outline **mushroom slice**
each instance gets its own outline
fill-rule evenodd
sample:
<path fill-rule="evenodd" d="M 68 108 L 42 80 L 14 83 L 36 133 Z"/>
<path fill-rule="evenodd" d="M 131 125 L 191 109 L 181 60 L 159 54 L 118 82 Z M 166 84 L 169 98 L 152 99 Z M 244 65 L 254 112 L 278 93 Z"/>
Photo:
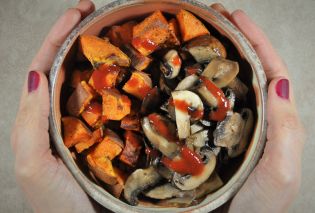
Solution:
<path fill-rule="evenodd" d="M 183 176 L 179 173 L 175 173 L 173 177 L 173 182 L 179 189 L 184 190 L 191 190 L 196 188 L 206 181 L 210 176 L 214 170 L 214 169 L 216 165 L 216 157 L 214 153 L 211 150 L 207 149 L 200 149 L 203 150 L 200 154 L 203 155 L 204 161 L 205 163 L 204 168 L 201 174 L 199 175 L 191 176 L 193 175 L 187 175 Z"/>
<path fill-rule="evenodd" d="M 185 197 L 189 196 L 190 193 L 193 193 L 193 190 L 185 191 L 183 191 L 175 187 L 170 183 L 166 183 L 166 184 L 159 186 L 156 187 L 145 193 L 145 196 L 155 199 L 164 199 L 176 197 Z"/>
<path fill-rule="evenodd" d="M 232 89 L 228 88 L 225 92 L 225 97 L 228 99 L 230 108 L 232 111 L 235 105 L 236 97 L 236 96 Z"/>
<path fill-rule="evenodd" d="M 230 82 L 227 86 L 233 90 L 237 98 L 240 99 L 244 100 L 246 96 L 246 95 L 248 92 L 248 88 L 239 78 L 235 78 L 234 80 Z"/>
<path fill-rule="evenodd" d="M 201 131 L 200 131 L 191 135 L 187 138 L 186 139 L 186 145 L 189 147 L 193 147 L 197 148 L 204 147 L 209 139 L 208 134 L 208 130 L 203 130 Z"/>
<path fill-rule="evenodd" d="M 198 63 L 202 63 L 211 61 L 213 58 L 220 57 L 226 58 L 227 53 L 224 47 L 220 41 L 214 37 L 209 35 L 204 35 L 196 38 L 190 41 L 185 47 Z"/>
<path fill-rule="evenodd" d="M 173 178 L 174 172 L 167 167 L 165 166 L 161 163 L 156 167 L 158 173 L 164 178 L 168 180 L 171 180 Z"/>
<path fill-rule="evenodd" d="M 196 120 L 200 119 L 203 115 L 203 111 L 204 109 L 203 104 L 199 96 L 192 92 L 190 91 L 185 90 L 181 91 L 176 91 L 172 92 L 172 96 L 174 105 L 175 107 L 175 111 L 176 123 L 178 131 L 178 135 L 180 139 L 184 139 L 188 137 L 190 134 L 190 120 Z"/>
<path fill-rule="evenodd" d="M 216 107 L 218 106 L 218 102 L 215 96 L 208 90 L 204 84 L 201 84 L 197 90 L 196 90 L 197 92 L 201 97 L 208 105 L 212 107 Z"/>
<path fill-rule="evenodd" d="M 148 117 L 144 117 L 142 120 L 142 128 L 144 132 L 145 135 L 154 147 L 159 150 L 162 154 L 168 157 L 172 157 L 176 152 L 178 148 L 178 146 L 176 143 L 168 141 L 168 140 L 159 134 L 158 134 L 156 130 L 153 129 L 150 123 L 150 121 Z"/>
<path fill-rule="evenodd" d="M 161 178 L 160 174 L 152 167 L 148 167 L 150 168 L 142 169 L 138 169 L 133 172 L 128 178 L 125 184 L 124 192 L 124 196 L 127 201 L 132 205 L 137 205 L 138 203 L 138 197 L 137 199 L 138 194 L 146 189 L 151 186 L 155 185 Z"/>
<path fill-rule="evenodd" d="M 160 68 L 165 77 L 165 78 L 170 79 L 177 77 L 180 71 L 182 62 L 180 57 L 179 56 L 177 51 L 173 49 L 166 53 L 160 66 Z"/>
<path fill-rule="evenodd" d="M 193 201 L 194 201 L 196 193 L 195 194 L 195 190 L 189 190 L 190 193 L 184 194 L 187 195 L 183 197 L 173 198 L 162 200 L 159 202 L 158 203 L 159 206 L 168 207 L 174 207 L 181 208 L 190 206 Z"/>
<path fill-rule="evenodd" d="M 245 123 L 241 135 L 239 143 L 231 148 L 228 149 L 228 153 L 229 157 L 233 158 L 238 156 L 244 152 L 247 145 L 248 144 L 254 123 L 254 121 L 253 112 L 249 109 L 248 108 L 244 108 L 241 112 L 242 119 L 243 119 Z"/>
<path fill-rule="evenodd" d="M 180 82 L 175 89 L 176 91 L 181 90 L 187 90 L 193 87 L 198 82 L 199 78 L 197 75 L 193 74 L 191 75 L 190 75 L 186 77 L 181 81 Z"/>
<path fill-rule="evenodd" d="M 201 125 L 197 123 L 196 123 L 192 125 L 191 124 L 190 130 L 191 128 L 191 134 L 197 133 L 198 132 L 204 129 L 205 128 Z"/>
<path fill-rule="evenodd" d="M 220 88 L 225 87 L 234 80 L 239 71 L 239 66 L 237 62 L 225 59 L 221 57 L 217 57 L 217 58 L 212 59 L 210 63 L 207 65 L 202 74 L 202 75 L 206 77 L 210 80 Z"/>
<path fill-rule="evenodd" d="M 196 189 L 196 199 L 200 198 L 218 189 L 222 186 L 223 186 L 223 182 L 216 172 L 214 172 L 207 181 L 203 183 L 197 188 Z"/>

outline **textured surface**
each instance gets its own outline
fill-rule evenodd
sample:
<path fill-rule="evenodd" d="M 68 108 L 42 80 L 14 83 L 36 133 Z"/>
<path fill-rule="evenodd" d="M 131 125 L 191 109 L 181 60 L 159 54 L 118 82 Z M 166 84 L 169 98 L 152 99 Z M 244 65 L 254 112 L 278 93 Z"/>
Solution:
<path fill-rule="evenodd" d="M 0 212 L 31 212 L 29 207 L 16 185 L 14 177 L 14 160 L 10 145 L 10 133 L 17 109 L 21 89 L 28 66 L 45 36 L 56 19 L 69 7 L 73 6 L 76 1 L 58 0 L 54 1 L 44 0 L 13 0 L 1 2 L 0 13 L 0 49 L 1 72 L 0 83 L 1 87 L 0 94 L 1 99 L 0 108 L 1 115 L 0 126 Z M 262 1 L 256 0 L 224 0 L 226 7 L 231 10 L 241 8 L 264 30 L 288 65 L 295 93 L 299 111 L 308 134 L 308 138 L 303 158 L 303 177 L 300 195 L 291 207 L 290 212 L 315 212 L 315 201 L 314 197 L 315 187 L 312 182 L 315 177 L 315 172 L 313 168 L 315 145 L 311 142 L 311 138 L 315 137 L 314 114 L 311 110 L 315 103 L 315 96 L 308 92 L 315 77 L 314 69 L 315 65 L 314 35 L 315 31 L 315 1 L 311 0 L 298 1 L 288 0 L 273 1 L 269 0 Z M 96 6 L 98 7 L 108 2 L 103 0 L 95 0 Z M 202 2 L 210 4 L 211 0 Z"/>

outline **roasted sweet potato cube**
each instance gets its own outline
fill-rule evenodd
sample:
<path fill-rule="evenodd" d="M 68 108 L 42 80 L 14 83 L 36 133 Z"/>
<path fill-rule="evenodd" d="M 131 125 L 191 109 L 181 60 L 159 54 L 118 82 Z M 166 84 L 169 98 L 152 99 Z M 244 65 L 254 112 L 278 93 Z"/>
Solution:
<path fill-rule="evenodd" d="M 111 160 L 104 156 L 104 157 L 95 158 L 90 154 L 88 154 L 86 158 L 90 169 L 97 178 L 110 185 L 114 185 L 117 184 L 117 177 L 115 172 L 114 171 Z"/>
<path fill-rule="evenodd" d="M 141 100 L 142 100 L 151 89 L 152 87 L 152 83 L 151 79 L 147 74 L 143 72 L 136 71 L 132 73 L 131 77 L 126 83 L 123 88 L 124 91 L 136 97 Z"/>
<path fill-rule="evenodd" d="M 85 150 L 89 148 L 95 144 L 96 143 L 100 142 L 102 140 L 103 136 L 103 129 L 101 128 L 97 129 L 92 133 L 92 134 L 91 138 L 88 140 L 80 142 L 76 144 L 75 143 L 75 147 L 78 153 L 80 153 Z"/>
<path fill-rule="evenodd" d="M 92 73 L 92 71 L 87 69 L 88 70 L 79 70 L 77 69 L 73 71 L 71 75 L 71 85 L 74 89 L 75 88 L 79 85 L 81 81 L 86 81 L 87 83 Z"/>
<path fill-rule="evenodd" d="M 133 167 L 136 166 L 142 146 L 142 140 L 138 135 L 131 131 L 126 131 L 125 136 L 125 146 L 123 151 L 119 159 L 126 164 Z"/>
<path fill-rule="evenodd" d="M 135 114 L 136 115 L 129 115 L 125 117 L 121 120 L 121 128 L 126 130 L 130 130 L 139 131 L 140 129 L 141 123 L 140 125 L 140 120 L 139 116 Z"/>
<path fill-rule="evenodd" d="M 103 89 L 101 92 L 102 96 L 103 104 L 102 102 L 103 108 L 102 112 L 104 117 L 109 120 L 120 120 L 130 113 L 131 109 L 131 102 L 129 98 L 125 95 L 120 94 L 118 90 L 112 89 Z"/>
<path fill-rule="evenodd" d="M 82 118 L 89 124 L 89 126 L 96 128 L 100 126 L 102 122 L 101 120 L 102 114 L 102 105 L 99 103 L 95 101 L 89 104 L 81 114 Z"/>
<path fill-rule="evenodd" d="M 122 49 L 127 55 L 131 60 L 131 64 L 136 70 L 141 71 L 147 68 L 151 62 L 152 60 L 152 59 L 148 57 L 143 55 L 139 52 L 132 46 L 130 44 L 126 44 Z"/>
<path fill-rule="evenodd" d="M 120 26 L 112 26 L 111 28 L 106 35 L 114 45 L 118 47 L 122 47 L 124 44 L 128 44 L 131 43 L 133 36 L 133 28 L 137 23 L 134 21 L 129 21 Z"/>
<path fill-rule="evenodd" d="M 120 71 L 120 67 L 113 65 L 101 64 L 98 68 L 94 70 L 89 81 L 89 83 L 94 89 L 98 91 L 105 88 L 111 88 L 115 86 L 116 84 L 116 80 L 118 76 Z"/>
<path fill-rule="evenodd" d="M 180 10 L 180 11 L 176 16 L 176 17 L 178 21 L 182 39 L 184 42 L 188 41 L 196 37 L 203 35 L 210 34 L 209 32 L 202 22 L 191 13 L 185 10 Z"/>
<path fill-rule="evenodd" d="M 92 64 L 95 68 L 98 64 L 106 64 L 110 65 L 115 64 L 120 66 L 127 67 L 130 65 L 130 60 L 127 55 L 126 55 L 117 47 L 111 44 L 108 40 L 102 39 L 96 36 L 88 35 L 83 35 L 81 36 L 80 37 L 80 43 L 83 53 L 88 59 Z"/>
<path fill-rule="evenodd" d="M 150 54 L 157 49 L 161 45 L 165 43 L 170 36 L 170 34 L 167 20 L 165 18 L 162 13 L 158 10 L 153 13 L 153 14 L 146 18 L 140 23 L 134 26 L 133 31 L 133 36 L 132 45 L 141 53 L 146 56 Z"/>
<path fill-rule="evenodd" d="M 71 95 L 67 102 L 67 111 L 68 111 L 70 115 L 77 116 L 79 116 L 94 97 L 95 95 L 95 93 L 93 89 L 84 81 L 83 81 L 79 83 L 74 91 Z"/>
<path fill-rule="evenodd" d="M 124 188 L 125 183 L 127 178 L 127 176 L 124 172 L 119 169 L 115 167 L 113 167 L 116 174 L 117 183 L 114 185 L 110 185 L 106 186 L 106 188 L 111 194 L 117 198 L 119 198 Z"/>
<path fill-rule="evenodd" d="M 69 148 L 78 143 L 82 142 L 87 141 L 91 138 L 92 134 L 91 132 L 88 128 L 82 121 L 77 118 L 69 116 L 68 117 L 64 117 L 62 118 L 63 130 L 63 138 L 65 146 Z"/>
<path fill-rule="evenodd" d="M 172 18 L 169 22 L 170 37 L 168 41 L 169 44 L 174 45 L 180 45 L 180 33 L 178 23 L 176 19 L 174 18 Z"/>
<path fill-rule="evenodd" d="M 108 129 L 107 128 L 104 132 L 104 139 L 98 144 L 94 148 L 91 152 L 90 154 L 95 158 L 103 157 L 104 156 L 111 160 L 113 159 L 120 154 L 124 146 L 123 143 L 117 134 L 112 131 Z"/>

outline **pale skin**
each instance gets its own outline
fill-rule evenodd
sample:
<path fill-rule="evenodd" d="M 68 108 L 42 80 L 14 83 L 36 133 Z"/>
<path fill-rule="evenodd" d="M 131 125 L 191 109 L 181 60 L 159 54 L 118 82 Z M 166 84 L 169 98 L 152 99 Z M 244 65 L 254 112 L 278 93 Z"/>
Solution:
<path fill-rule="evenodd" d="M 86 16 L 94 11 L 94 4 L 88 0 L 81 0 L 75 8 L 68 9 L 64 15 L 60 17 L 47 36 L 39 51 L 33 60 L 28 70 L 35 70 L 39 75 L 39 84 L 35 91 L 28 92 L 27 80 L 24 87 L 16 120 L 12 133 L 11 142 L 15 155 L 15 168 L 17 181 L 29 203 L 35 212 L 98 212 L 101 208 L 88 197 L 78 184 L 60 159 L 52 154 L 50 147 L 48 128 L 49 102 L 47 74 L 50 69 L 58 49 L 72 29 Z M 278 55 L 263 32 L 240 10 L 230 13 L 220 4 L 215 4 L 211 6 L 232 21 L 248 39 L 256 51 L 264 67 L 269 84 L 267 108 L 268 112 L 267 117 L 268 124 L 267 137 L 267 143 L 262 158 L 241 189 L 232 200 L 228 212 L 286 212 L 297 194 L 299 189 L 301 178 L 301 159 L 304 141 L 304 131 L 297 113 L 291 86 L 288 100 L 279 96 L 276 91 L 276 86 L 280 79 L 289 79 L 287 68 L 282 60 Z"/>

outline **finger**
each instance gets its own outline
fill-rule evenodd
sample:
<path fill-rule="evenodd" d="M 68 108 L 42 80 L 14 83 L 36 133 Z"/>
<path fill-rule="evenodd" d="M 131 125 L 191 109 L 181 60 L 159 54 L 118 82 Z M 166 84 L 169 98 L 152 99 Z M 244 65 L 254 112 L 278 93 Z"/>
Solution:
<path fill-rule="evenodd" d="M 266 36 L 258 26 L 241 10 L 236 10 L 238 11 L 233 12 L 231 16 L 232 21 L 248 39 L 257 53 L 261 61 L 265 71 L 268 80 L 278 77 L 283 76 L 288 78 L 287 68 L 283 61 L 280 57 L 276 52 L 272 45 Z"/>
<path fill-rule="evenodd" d="M 95 8 L 93 3 L 87 0 L 84 0 L 79 2 L 76 8 L 71 8 L 66 11 L 64 15 L 61 16 L 52 28 L 49 33 L 46 37 L 40 49 L 33 60 L 28 70 L 35 70 L 45 72 L 47 73 L 51 67 L 56 54 L 63 43 L 67 37 L 74 28 L 80 21 L 83 18 L 89 14 L 94 11 Z"/>
<path fill-rule="evenodd" d="M 212 6 L 209 6 L 215 10 L 220 13 L 228 19 L 231 20 L 231 15 L 229 11 L 220 3 L 215 3 L 211 5 Z"/>

